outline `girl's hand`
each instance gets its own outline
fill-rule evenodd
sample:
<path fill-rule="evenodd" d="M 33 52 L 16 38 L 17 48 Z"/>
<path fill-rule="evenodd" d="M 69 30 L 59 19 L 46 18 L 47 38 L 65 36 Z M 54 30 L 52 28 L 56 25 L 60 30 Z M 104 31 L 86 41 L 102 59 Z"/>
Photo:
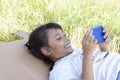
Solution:
<path fill-rule="evenodd" d="M 109 36 L 108 37 L 108 33 L 104 27 L 103 32 L 105 32 L 105 36 L 104 34 L 105 41 L 104 42 L 99 44 L 100 51 L 108 51 L 108 47 L 110 43 L 111 40 Z"/>
<path fill-rule="evenodd" d="M 92 31 L 90 30 L 88 30 L 85 34 L 82 41 L 83 55 L 83 62 L 82 67 L 83 65 L 82 72 L 82 77 L 81 75 L 82 80 L 94 80 L 94 76 L 93 67 L 93 61 L 92 61 L 94 49 L 96 44 L 96 40 L 94 38 L 92 34 Z"/>
<path fill-rule="evenodd" d="M 95 40 L 93 35 L 92 34 L 92 30 L 88 30 L 85 34 L 82 41 L 82 46 L 84 55 L 87 54 L 93 54 L 95 46 L 97 41 Z"/>

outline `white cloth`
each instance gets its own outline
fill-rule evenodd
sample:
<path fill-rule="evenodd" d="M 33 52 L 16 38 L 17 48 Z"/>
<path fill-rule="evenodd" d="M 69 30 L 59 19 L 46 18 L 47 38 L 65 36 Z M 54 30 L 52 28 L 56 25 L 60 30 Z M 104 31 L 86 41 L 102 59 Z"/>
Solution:
<path fill-rule="evenodd" d="M 72 52 L 72 53 L 65 57 L 58 60 L 55 64 L 52 70 L 51 72 L 50 70 L 50 73 L 49 80 L 81 80 L 82 68 L 82 57 L 83 55 L 82 50 L 78 49 L 77 49 Z M 110 53 L 106 56 L 107 53 L 105 52 L 101 53 L 101 52 L 96 51 L 95 50 L 93 59 L 94 61 L 94 66 L 93 64 L 94 72 L 94 80 L 116 80 L 118 72 L 120 71 L 120 54 L 113 52 L 108 52 Z"/>

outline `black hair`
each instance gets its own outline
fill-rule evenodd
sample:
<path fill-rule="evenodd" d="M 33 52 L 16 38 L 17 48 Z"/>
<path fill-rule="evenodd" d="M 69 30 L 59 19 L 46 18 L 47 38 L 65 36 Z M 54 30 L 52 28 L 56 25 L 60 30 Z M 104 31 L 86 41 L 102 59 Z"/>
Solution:
<path fill-rule="evenodd" d="M 53 61 L 43 54 L 40 50 L 42 47 L 49 47 L 48 40 L 49 36 L 48 38 L 47 30 L 50 29 L 61 29 L 62 31 L 62 28 L 59 24 L 55 23 L 49 23 L 42 25 L 37 28 L 30 33 L 32 34 L 30 34 L 28 42 L 25 44 L 28 49 L 29 49 L 34 56 L 42 60 L 46 63 L 51 64 L 53 66 L 54 65 L 54 61 Z M 52 70 L 52 67 L 51 68 Z"/>

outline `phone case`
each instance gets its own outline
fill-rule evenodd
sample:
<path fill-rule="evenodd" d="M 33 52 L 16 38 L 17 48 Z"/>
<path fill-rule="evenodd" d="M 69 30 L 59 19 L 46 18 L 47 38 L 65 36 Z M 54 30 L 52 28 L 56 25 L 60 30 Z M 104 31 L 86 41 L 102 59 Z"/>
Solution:
<path fill-rule="evenodd" d="M 93 34 L 95 38 L 96 40 L 97 38 L 97 44 L 101 43 L 105 41 L 104 36 L 105 33 L 103 31 L 103 26 L 99 25 L 101 26 L 96 26 L 90 29 L 94 30 L 93 31 Z"/>

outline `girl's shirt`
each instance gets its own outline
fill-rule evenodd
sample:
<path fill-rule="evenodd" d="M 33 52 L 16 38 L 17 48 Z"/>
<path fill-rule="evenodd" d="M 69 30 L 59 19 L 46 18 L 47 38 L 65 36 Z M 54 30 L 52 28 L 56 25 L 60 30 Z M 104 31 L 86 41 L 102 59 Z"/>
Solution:
<path fill-rule="evenodd" d="M 52 70 L 51 72 L 50 70 L 50 73 L 49 80 L 81 80 L 82 70 L 82 64 L 83 54 L 82 50 L 78 49 L 75 50 L 70 54 L 66 56 L 65 57 L 60 59 L 57 61 L 56 62 Z M 113 52 L 103 52 L 95 51 L 94 53 L 93 60 L 92 58 L 94 65 L 93 63 L 94 76 L 94 80 L 116 80 L 118 73 L 120 70 L 120 54 Z"/>

